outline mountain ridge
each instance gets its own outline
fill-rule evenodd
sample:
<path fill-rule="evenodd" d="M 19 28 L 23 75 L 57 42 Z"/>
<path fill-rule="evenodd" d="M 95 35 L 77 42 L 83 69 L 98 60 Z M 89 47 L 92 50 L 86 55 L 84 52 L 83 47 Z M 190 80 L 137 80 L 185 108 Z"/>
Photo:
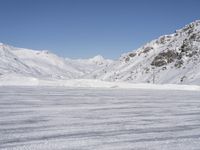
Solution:
<path fill-rule="evenodd" d="M 160 36 L 159 38 L 151 41 L 139 48 L 133 51 L 126 53 L 122 54 L 118 61 L 117 61 L 111 66 L 99 71 L 92 75 L 99 79 L 111 81 L 125 81 L 139 83 L 137 82 L 148 83 L 156 83 L 161 84 L 165 83 L 188 84 L 200 84 L 200 69 L 198 66 L 199 62 L 200 48 L 200 19 L 187 25 L 181 29 L 177 30 L 174 34 Z"/>
<path fill-rule="evenodd" d="M 112 60 L 106 59 L 99 55 L 89 59 L 78 59 L 80 60 L 67 59 L 60 57 L 46 50 L 41 51 L 37 50 L 28 49 L 22 48 L 18 48 L 8 45 L 1 43 L 0 46 L 0 72 L 1 76 L 4 75 L 13 74 L 13 76 L 20 76 L 48 79 L 54 78 L 57 79 L 74 79 L 79 78 L 85 74 L 95 70 L 99 69 L 112 62 Z"/>
<path fill-rule="evenodd" d="M 88 59 L 73 59 L 60 57 L 48 51 L 38 51 L 22 48 L 18 48 L 1 43 L 0 44 L 0 78 L 7 75 L 11 76 L 40 78 L 49 80 L 54 79 L 68 80 L 69 79 L 95 79 L 107 81 L 120 81 L 134 83 L 145 83 L 168 84 L 195 84 L 200 85 L 200 66 L 199 68 L 200 60 L 200 20 L 196 20 L 182 28 L 177 30 L 173 33 L 168 35 L 164 35 L 147 43 L 135 50 L 122 54 L 120 58 L 115 61 L 103 58 L 100 54 Z"/>

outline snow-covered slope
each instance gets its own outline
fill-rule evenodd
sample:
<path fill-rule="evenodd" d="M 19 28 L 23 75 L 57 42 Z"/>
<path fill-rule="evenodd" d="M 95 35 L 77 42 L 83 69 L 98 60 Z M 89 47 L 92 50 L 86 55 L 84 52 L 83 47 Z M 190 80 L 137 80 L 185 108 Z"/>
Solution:
<path fill-rule="evenodd" d="M 113 60 L 103 58 L 101 55 L 98 55 L 92 58 L 86 59 L 73 59 L 67 58 L 65 59 L 67 63 L 71 65 L 72 66 L 73 66 L 78 70 L 84 73 L 84 76 L 81 77 L 83 77 L 88 75 L 89 74 L 94 72 L 94 71 L 102 69 L 108 66 L 112 63 L 113 63 Z"/>
<path fill-rule="evenodd" d="M 113 81 L 126 81 L 130 82 L 157 83 L 165 83 L 188 84 L 200 84 L 200 19 L 190 24 L 170 35 L 166 35 L 162 36 L 157 39 L 150 42 L 136 50 L 122 55 L 119 60 L 115 62 L 111 65 L 93 73 L 90 77 L 104 80 Z"/>
<path fill-rule="evenodd" d="M 2 44 L 0 44 L 0 58 L 1 56 L 0 63 L 0 74 L 6 76 L 12 74 L 13 76 L 18 75 L 30 77 L 45 78 L 61 78 L 63 79 L 76 78 L 82 75 L 83 75 L 83 73 L 67 63 L 63 58 L 59 57 L 54 54 L 50 53 L 47 51 L 36 51 L 27 49 L 17 48 L 10 46 Z"/>
<path fill-rule="evenodd" d="M 1 78 L 7 78 L 4 76 L 9 76 L 9 78 L 13 78 L 13 80 L 16 76 L 18 79 L 21 75 L 22 78 L 27 77 L 28 81 L 33 78 L 52 80 L 50 79 L 71 79 L 82 78 L 86 75 L 103 68 L 107 66 L 113 62 L 113 61 L 108 59 L 104 59 L 102 56 L 98 55 L 93 58 L 87 59 L 71 59 L 67 58 L 65 59 L 47 51 L 40 51 L 21 48 L 18 48 L 0 43 L 0 72 Z"/>
<path fill-rule="evenodd" d="M 37 71 L 32 68 L 31 68 L 25 64 L 25 63 L 20 60 L 19 60 L 18 56 L 17 56 L 13 53 L 11 53 L 13 52 L 9 50 L 13 48 L 12 47 L 5 45 L 1 43 L 0 46 L 0 75 L 15 74 L 32 75 L 36 75 L 37 73 Z"/>

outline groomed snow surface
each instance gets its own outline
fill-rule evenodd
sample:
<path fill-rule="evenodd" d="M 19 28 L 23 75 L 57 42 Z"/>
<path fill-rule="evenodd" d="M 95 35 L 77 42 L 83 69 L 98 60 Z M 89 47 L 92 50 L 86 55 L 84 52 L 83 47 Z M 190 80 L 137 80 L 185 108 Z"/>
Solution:
<path fill-rule="evenodd" d="M 43 87 L 31 86 L 27 87 L 1 86 L 0 89 L 0 149 L 3 150 L 199 150 L 200 146 L 200 91 L 194 91 L 166 90 L 134 89 L 100 88 L 93 89 L 91 88 L 75 88 L 53 87 Z"/>

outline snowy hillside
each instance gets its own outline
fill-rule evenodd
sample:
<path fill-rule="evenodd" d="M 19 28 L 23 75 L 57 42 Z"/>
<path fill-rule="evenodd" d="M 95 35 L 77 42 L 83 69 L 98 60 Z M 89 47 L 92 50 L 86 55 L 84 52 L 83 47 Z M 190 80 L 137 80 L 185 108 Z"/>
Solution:
<path fill-rule="evenodd" d="M 125 81 L 139 83 L 137 82 L 148 83 L 164 83 L 187 84 L 200 84 L 200 19 L 190 24 L 170 35 L 166 35 L 162 36 L 157 39 L 150 42 L 136 50 L 122 55 L 119 60 L 115 62 L 111 65 L 101 70 L 97 71 L 87 78 L 94 78 L 111 81 Z"/>
<path fill-rule="evenodd" d="M 67 58 L 65 59 L 67 63 L 71 65 L 72 66 L 73 66 L 78 70 L 84 73 L 84 75 L 87 75 L 97 70 L 102 69 L 110 65 L 113 61 L 113 60 L 103 58 L 101 55 L 98 55 L 92 58 L 86 59 L 73 59 Z"/>
<path fill-rule="evenodd" d="M 72 78 L 76 78 L 82 75 L 83 75 L 83 73 L 79 71 L 72 66 L 66 63 L 64 59 L 59 57 L 54 54 L 50 53 L 47 51 L 36 51 L 27 49 L 17 48 L 10 46 L 2 44 L 0 44 L 0 58 L 1 56 L 0 63 L 0 72 L 1 76 L 13 75 L 14 76 L 18 75 L 30 77 L 45 78 L 65 78 L 67 79 Z"/>
<path fill-rule="evenodd" d="M 89 59 L 66 59 L 59 57 L 56 55 L 47 51 L 39 51 L 14 47 L 0 43 L 0 73 L 1 81 L 4 79 L 19 79 L 20 77 L 24 79 L 27 78 L 27 82 L 33 79 L 45 79 L 49 80 L 56 79 L 72 79 L 81 78 L 87 74 L 89 74 L 94 71 L 97 70 L 101 69 L 112 63 L 113 61 L 108 59 L 104 59 L 103 57 L 99 55 Z"/>

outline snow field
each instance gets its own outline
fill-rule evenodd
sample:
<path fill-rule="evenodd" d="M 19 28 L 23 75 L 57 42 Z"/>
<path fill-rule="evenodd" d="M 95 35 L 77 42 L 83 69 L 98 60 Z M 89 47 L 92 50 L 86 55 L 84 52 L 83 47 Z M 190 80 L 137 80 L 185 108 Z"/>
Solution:
<path fill-rule="evenodd" d="M 115 149 L 124 150 L 196 150 L 200 148 L 200 93 L 196 91 L 149 90 L 139 89 L 115 89 L 103 88 L 99 89 L 83 88 L 46 87 L 13 87 L 0 87 L 0 150 L 7 150 L 69 150 L 111 150 Z"/>

